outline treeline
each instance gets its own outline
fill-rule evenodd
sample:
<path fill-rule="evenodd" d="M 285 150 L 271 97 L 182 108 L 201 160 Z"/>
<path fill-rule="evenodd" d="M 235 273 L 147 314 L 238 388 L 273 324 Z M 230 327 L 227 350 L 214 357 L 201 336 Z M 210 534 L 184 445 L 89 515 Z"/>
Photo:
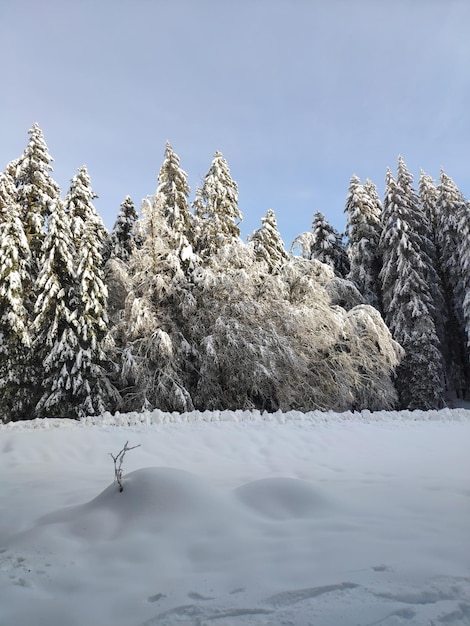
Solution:
<path fill-rule="evenodd" d="M 157 191 L 142 202 L 140 217 L 128 196 L 121 205 L 114 228 L 108 233 L 93 204 L 95 195 L 85 166 L 78 169 L 64 198 L 52 177 L 51 159 L 40 128 L 34 124 L 26 150 L 0 174 L 0 420 L 5 421 L 49 416 L 74 417 L 110 412 L 157 408 L 181 412 L 196 409 L 327 410 L 442 407 L 446 394 L 464 394 L 469 380 L 467 338 L 470 310 L 466 292 L 468 281 L 468 204 L 450 179 L 442 172 L 439 187 L 423 173 L 417 194 L 403 160 L 399 160 L 396 180 L 389 171 L 383 207 L 373 184 L 352 177 L 346 205 L 346 244 L 320 213 L 315 213 L 311 232 L 300 235 L 294 243 L 302 252 L 297 257 L 286 251 L 271 209 L 246 244 L 240 238 L 237 186 L 222 155 L 216 152 L 208 172 L 190 205 L 187 177 L 169 143 L 158 176 Z"/>

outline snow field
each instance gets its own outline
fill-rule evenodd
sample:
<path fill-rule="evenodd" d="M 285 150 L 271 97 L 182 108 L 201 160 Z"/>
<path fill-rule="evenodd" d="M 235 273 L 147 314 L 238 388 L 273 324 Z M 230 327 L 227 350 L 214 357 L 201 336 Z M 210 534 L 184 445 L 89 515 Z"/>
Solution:
<path fill-rule="evenodd" d="M 102 425 L 92 424 L 100 420 L 25 422 L 0 426 L 1 515 L 0 522 L 0 626 L 137 626 L 167 624 L 285 624 L 327 626 L 358 624 L 362 626 L 406 624 L 410 626 L 470 624 L 470 470 L 470 411 L 457 409 L 433 412 L 261 415 L 255 412 L 174 414 L 152 413 L 102 417 Z M 125 487 L 122 494 L 113 483 L 113 465 L 109 452 L 117 453 L 126 442 L 140 447 L 127 453 L 124 461 Z"/>

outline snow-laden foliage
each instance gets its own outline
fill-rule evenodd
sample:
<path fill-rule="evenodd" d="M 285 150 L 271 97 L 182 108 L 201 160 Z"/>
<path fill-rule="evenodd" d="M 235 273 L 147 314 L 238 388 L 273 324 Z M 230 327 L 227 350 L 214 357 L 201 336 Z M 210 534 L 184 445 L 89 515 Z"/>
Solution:
<path fill-rule="evenodd" d="M 198 385 L 196 406 L 209 402 L 212 408 L 222 408 L 228 398 L 231 406 L 273 409 L 297 408 L 304 411 L 309 407 L 342 409 L 361 406 L 362 400 L 357 392 L 362 374 L 356 366 L 364 355 L 350 350 L 347 341 L 347 315 L 344 309 L 330 306 L 330 297 L 320 281 L 328 282 L 321 263 L 296 258 L 285 264 L 277 275 L 258 273 L 257 264 L 233 268 L 234 243 L 219 274 L 209 271 L 201 273 L 196 308 L 197 329 L 207 328 L 211 332 L 201 339 L 201 378 Z M 384 324 L 380 321 L 384 335 L 388 336 L 391 367 L 385 366 L 375 384 L 381 383 L 385 377 L 389 382 L 389 393 L 382 396 L 381 401 L 392 407 L 395 400 L 395 392 L 390 381 L 390 370 L 397 364 L 398 348 L 391 338 Z"/>
<path fill-rule="evenodd" d="M 294 242 L 302 256 L 287 254 L 272 209 L 245 245 L 240 238 L 238 188 L 221 153 L 217 152 L 189 210 L 187 176 L 168 142 L 155 193 L 144 198 L 140 220 L 130 197 L 125 198 L 110 236 L 93 206 L 94 194 L 86 167 L 80 167 L 63 202 L 51 176 L 50 158 L 40 128 L 35 124 L 28 147 L 20 158 L 10 162 L 0 180 L 0 420 L 9 421 L 27 414 L 78 417 L 116 409 L 177 411 L 237 409 L 284 410 L 390 408 L 397 403 L 397 387 L 401 406 L 423 408 L 441 406 L 443 389 L 464 396 L 469 381 L 470 265 L 470 214 L 468 204 L 453 182 L 443 171 L 438 189 L 427 175 L 421 172 L 419 196 L 403 160 L 399 157 L 396 181 L 389 171 L 383 210 L 374 184 L 352 176 L 347 200 L 346 249 L 341 236 L 318 211 L 314 216 L 311 232 L 300 234 Z"/>
<path fill-rule="evenodd" d="M 424 215 L 417 216 L 419 209 L 411 185 L 410 176 L 403 163 L 399 162 L 399 177 L 396 182 L 388 169 L 383 215 L 383 230 L 380 244 L 383 260 L 383 266 L 380 276 L 382 283 L 382 295 L 385 318 L 394 338 L 405 349 L 406 357 L 397 370 L 397 387 L 402 408 L 439 408 L 443 403 L 443 372 L 439 341 L 435 323 L 435 308 L 429 278 L 434 275 L 431 258 L 425 253 L 431 244 L 426 237 L 426 229 L 423 225 L 424 235 L 417 225 L 426 223 Z"/>
<path fill-rule="evenodd" d="M 24 418 L 28 407 L 24 394 L 25 372 L 27 365 L 27 356 L 30 345 L 29 318 L 25 303 L 26 298 L 25 287 L 29 284 L 30 260 L 31 255 L 20 214 L 20 207 L 16 202 L 16 193 L 12 177 L 6 172 L 0 175 L 0 390 L 0 421 Z"/>
<path fill-rule="evenodd" d="M 107 265 L 112 292 L 115 284 L 122 295 L 120 310 L 117 301 L 113 313 L 115 324 L 112 333 L 121 364 L 119 384 L 122 390 L 124 406 L 139 410 L 149 406 L 179 411 L 192 410 L 193 404 L 186 387 L 185 371 L 191 368 L 191 356 L 188 343 L 184 340 L 182 326 L 187 308 L 186 278 L 180 255 L 170 247 L 171 237 L 168 223 L 163 211 L 163 198 L 159 195 L 145 199 L 143 203 L 142 246 L 135 249 L 127 267 L 117 261 Z"/>
<path fill-rule="evenodd" d="M 257 260 L 266 264 L 270 272 L 276 273 L 288 258 L 288 254 L 285 249 L 284 243 L 278 229 L 276 217 L 274 211 L 270 209 L 262 219 L 262 226 L 251 235 L 249 239 L 253 244 Z"/>
<path fill-rule="evenodd" d="M 270 272 L 267 266 L 257 260 L 254 248 L 237 239 L 213 252 L 209 263 L 197 265 L 189 275 L 183 271 L 178 255 L 171 251 L 165 236 L 148 237 L 141 249 L 134 252 L 129 270 L 129 289 L 125 305 L 114 333 L 121 352 L 121 379 L 125 408 L 130 409 L 156 407 L 172 411 L 237 408 L 273 410 L 295 408 L 304 411 L 313 408 L 364 408 L 376 392 L 379 406 L 393 407 L 397 399 L 390 376 L 399 359 L 400 351 L 379 316 L 370 315 L 370 328 L 374 328 L 373 340 L 357 342 L 347 336 L 352 332 L 351 313 L 338 306 L 333 306 L 327 285 L 339 280 L 328 266 L 314 260 L 287 259 L 277 273 Z M 154 207 L 145 219 L 164 220 L 163 212 Z M 164 233 L 164 227 L 157 228 L 147 227 L 147 233 Z M 361 361 L 374 365 L 360 366 Z M 358 291 L 350 284 L 359 299 Z"/>
<path fill-rule="evenodd" d="M 198 190 L 193 206 L 195 221 L 196 249 L 199 253 L 208 256 L 241 235 L 238 224 L 242 221 L 242 215 L 238 205 L 238 186 L 231 176 L 228 165 L 222 154 L 217 151 L 214 156 L 211 166 L 204 179 L 202 187 Z"/>
<path fill-rule="evenodd" d="M 347 220 L 345 233 L 347 238 L 347 249 L 350 261 L 350 271 L 347 278 L 354 282 L 368 303 L 381 310 L 381 296 L 379 284 L 379 274 L 381 267 L 381 261 L 379 249 L 379 245 L 381 230 L 381 205 L 372 182 L 368 181 L 362 186 L 358 177 L 354 175 L 351 179 L 345 209 Z"/>

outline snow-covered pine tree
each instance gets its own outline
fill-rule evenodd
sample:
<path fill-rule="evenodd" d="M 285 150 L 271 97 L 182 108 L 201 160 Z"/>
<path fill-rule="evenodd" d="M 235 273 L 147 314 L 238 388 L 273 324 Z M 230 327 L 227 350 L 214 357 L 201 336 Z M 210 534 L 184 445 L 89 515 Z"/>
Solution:
<path fill-rule="evenodd" d="M 470 383 L 470 374 L 466 344 L 465 320 L 463 310 L 463 305 L 468 287 L 463 281 L 460 252 L 462 247 L 462 240 L 461 221 L 466 209 L 465 199 L 455 183 L 445 172 L 441 170 L 436 208 L 438 229 L 437 240 L 437 246 L 440 264 L 444 297 L 446 305 L 447 321 L 445 328 L 445 353 L 449 375 L 449 387 L 454 389 L 458 397 L 465 397 Z"/>
<path fill-rule="evenodd" d="M 27 369 L 30 343 L 29 318 L 25 305 L 25 285 L 29 284 L 30 260 L 31 255 L 20 215 L 21 208 L 16 202 L 16 190 L 13 178 L 6 172 L 0 175 L 0 422 L 27 418 L 29 407 L 29 391 L 25 392 L 25 375 Z"/>
<path fill-rule="evenodd" d="M 41 255 L 41 249 L 45 234 L 47 219 L 52 206 L 60 196 L 60 190 L 57 184 L 51 177 L 52 168 L 50 164 L 53 160 L 48 151 L 43 134 L 36 122 L 29 131 L 30 140 L 22 155 L 11 165 L 16 164 L 14 177 L 17 190 L 16 200 L 20 206 L 20 214 L 28 241 L 32 256 L 31 269 L 31 277 L 33 281 L 39 272 L 38 261 Z"/>
<path fill-rule="evenodd" d="M 406 357 L 397 369 L 396 384 L 402 408 L 417 409 L 440 408 L 443 404 L 443 372 L 439 341 L 436 330 L 434 304 L 429 279 L 432 274 L 431 261 L 426 252 L 429 247 L 429 240 L 418 230 L 419 224 L 416 194 L 412 190 L 410 176 L 403 163 L 399 163 L 399 171 L 402 187 L 396 182 L 389 169 L 387 170 L 382 233 L 380 244 L 383 258 L 383 265 L 380 276 L 382 283 L 382 295 L 385 318 L 394 338 L 405 349 Z"/>
<path fill-rule="evenodd" d="M 78 306 L 79 302 L 75 270 L 75 251 L 68 219 L 62 201 L 58 200 L 51 208 L 47 232 L 42 249 L 41 269 L 35 288 L 38 295 L 35 308 L 36 315 L 33 326 L 35 336 L 34 349 L 37 367 L 41 371 L 42 388 L 39 392 L 35 409 L 35 417 L 78 417 L 82 414 L 80 410 L 80 400 L 76 393 L 81 384 L 80 373 L 76 367 L 77 358 L 81 353 L 77 331 Z"/>
<path fill-rule="evenodd" d="M 349 273 L 350 267 L 348 256 L 345 250 L 340 233 L 329 223 L 321 212 L 315 212 L 312 223 L 311 237 L 309 238 L 310 250 L 307 258 L 314 259 L 331 266 L 337 275 L 344 278 Z"/>
<path fill-rule="evenodd" d="M 204 179 L 202 187 L 198 192 L 193 206 L 198 236 L 196 243 L 197 252 L 208 256 L 241 235 L 238 225 L 242 220 L 242 215 L 238 206 L 238 188 L 236 182 L 232 179 L 228 165 L 221 153 L 217 151 L 214 156 L 211 166 Z"/>
<path fill-rule="evenodd" d="M 468 232 L 467 221 L 467 204 L 464 197 L 453 180 L 441 169 L 440 181 L 436 206 L 436 214 L 437 232 L 436 243 L 441 270 L 443 290 L 446 306 L 447 320 L 445 328 L 447 368 L 449 372 L 449 378 L 457 397 L 465 397 L 470 386 L 469 350 L 466 345 L 467 341 L 466 322 L 464 310 L 464 303 L 468 294 L 465 275 L 466 271 L 466 253 Z"/>
<path fill-rule="evenodd" d="M 366 185 L 361 185 L 359 178 L 355 174 L 350 179 L 349 191 L 345 208 L 347 215 L 346 235 L 347 239 L 347 249 L 350 261 L 350 271 L 347 278 L 355 283 L 367 302 L 381 311 L 381 300 L 379 278 L 381 263 L 379 247 L 381 228 L 381 206 L 380 201 L 376 195 L 375 185 L 370 181 L 366 181 Z"/>
<path fill-rule="evenodd" d="M 422 213 L 426 218 L 430 228 L 430 237 L 432 244 L 430 251 L 433 266 L 436 274 L 429 277 L 429 284 L 435 305 L 435 316 L 436 330 L 439 336 L 441 351 L 443 356 L 444 376 L 445 389 L 449 391 L 449 386 L 453 388 L 451 383 L 453 366 L 449 367 L 451 361 L 448 342 L 446 335 L 446 326 L 448 322 L 448 305 L 445 298 L 444 289 L 443 272 L 441 264 L 441 258 L 439 242 L 439 232 L 437 206 L 437 202 L 439 193 L 436 185 L 431 176 L 430 176 L 421 169 L 419 181 L 419 207 Z"/>
<path fill-rule="evenodd" d="M 138 220 L 138 215 L 133 202 L 130 196 L 127 196 L 120 206 L 119 212 L 111 233 L 107 241 L 106 246 L 105 260 L 111 258 L 120 260 L 124 262 L 128 261 L 136 245 L 135 232 L 135 227 Z"/>
<path fill-rule="evenodd" d="M 107 302 L 108 293 L 104 278 L 104 272 L 101 252 L 103 247 L 103 228 L 101 220 L 93 219 L 93 212 L 84 226 L 83 233 L 77 249 L 77 277 L 79 300 L 77 322 L 77 333 L 79 337 L 81 350 L 77 357 L 75 366 L 80 380 L 75 389 L 75 394 L 79 400 L 79 415 L 97 415 L 116 407 L 120 400 L 118 392 L 110 381 L 109 372 L 113 366 L 110 362 L 105 350 L 108 328 Z"/>
<path fill-rule="evenodd" d="M 158 175 L 158 186 L 155 195 L 159 197 L 163 214 L 169 225 L 168 233 L 171 237 L 170 247 L 174 248 L 183 262 L 187 262 L 192 256 L 192 243 L 193 238 L 191 220 L 188 202 L 188 198 L 190 190 L 187 180 L 187 173 L 180 168 L 180 160 L 167 140 L 165 154 L 165 158 Z"/>
<path fill-rule="evenodd" d="M 101 218 L 97 212 L 93 204 L 93 200 L 98 197 L 92 189 L 87 167 L 84 165 L 78 168 L 78 173 L 72 178 L 70 187 L 65 197 L 65 211 L 68 216 L 74 245 L 77 250 L 80 248 L 80 243 L 86 229 L 89 224 L 94 224 L 95 237 L 97 238 L 101 256 L 109 236 Z"/>
<path fill-rule="evenodd" d="M 465 324 L 467 355 L 467 360 L 469 360 L 470 354 L 470 203 L 466 201 L 465 205 L 462 209 L 459 224 L 459 228 L 462 238 L 462 242 L 459 251 L 459 258 L 461 275 L 462 277 L 461 282 L 463 294 L 463 316 Z"/>
<path fill-rule="evenodd" d="M 261 220 L 262 226 L 258 229 L 248 238 L 253 243 L 256 257 L 256 259 L 263 262 L 267 265 L 269 272 L 276 273 L 282 265 L 289 257 L 278 229 L 276 217 L 274 211 L 270 209 Z"/>

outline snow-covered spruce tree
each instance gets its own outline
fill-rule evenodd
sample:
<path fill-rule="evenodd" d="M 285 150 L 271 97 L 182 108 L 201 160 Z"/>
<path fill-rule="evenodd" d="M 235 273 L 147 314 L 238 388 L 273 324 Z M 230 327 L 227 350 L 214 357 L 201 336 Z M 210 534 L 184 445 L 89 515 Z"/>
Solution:
<path fill-rule="evenodd" d="M 20 206 L 20 214 L 28 241 L 32 256 L 31 269 L 31 277 L 33 281 L 39 272 L 38 261 L 41 255 L 41 249 L 45 234 L 47 219 L 52 206 L 60 196 L 60 190 L 57 184 L 51 177 L 52 168 L 50 164 L 53 160 L 48 151 L 43 134 L 36 122 L 33 128 L 29 130 L 30 140 L 22 155 L 14 162 L 16 165 L 14 178 L 17 190 L 17 201 Z"/>
<path fill-rule="evenodd" d="M 38 390 L 37 402 L 34 413 L 36 417 L 60 416 L 67 417 L 78 417 L 80 413 L 80 399 L 76 393 L 81 384 L 80 374 L 76 366 L 77 357 L 81 354 L 77 329 L 78 306 L 79 302 L 75 270 L 75 252 L 69 224 L 62 201 L 58 200 L 51 208 L 47 232 L 42 248 L 41 270 L 35 288 L 38 295 L 35 308 L 36 317 L 33 324 L 34 336 L 34 351 L 37 369 L 41 372 L 42 388 Z"/>
<path fill-rule="evenodd" d="M 85 165 L 78 168 L 78 173 L 72 178 L 70 187 L 65 197 L 65 211 L 69 219 L 73 242 L 77 251 L 80 247 L 82 238 L 88 225 L 93 224 L 96 238 L 101 256 L 109 236 L 101 218 L 97 212 L 93 204 L 93 200 L 98 197 L 92 189 L 89 174 Z"/>
<path fill-rule="evenodd" d="M 441 324 L 441 313 L 443 305 L 443 299 L 441 279 L 438 272 L 437 255 L 433 235 L 432 225 L 425 207 L 421 201 L 413 186 L 413 178 L 408 169 L 401 156 L 398 157 L 397 178 L 397 185 L 402 189 L 405 196 L 411 199 L 413 210 L 408 213 L 408 220 L 411 231 L 419 234 L 419 241 L 421 256 L 423 260 L 422 275 L 428 286 L 432 304 L 432 313 L 438 335 L 440 337 L 439 331 Z"/>
<path fill-rule="evenodd" d="M 173 150 L 169 142 L 166 142 L 165 158 L 158 175 L 158 186 L 155 195 L 160 198 L 163 214 L 168 224 L 168 232 L 173 240 L 170 244 L 177 252 L 183 262 L 187 263 L 192 257 L 192 242 L 193 238 L 190 212 L 188 202 L 188 198 L 190 190 L 187 180 L 187 173 L 180 168 L 180 159 Z"/>
<path fill-rule="evenodd" d="M 29 317 L 25 305 L 25 285 L 29 284 L 30 260 L 30 251 L 20 215 L 20 207 L 16 202 L 16 191 L 12 177 L 6 172 L 0 175 L 0 422 L 28 418 L 29 402 L 29 391 L 25 392 L 26 375 L 29 367 L 29 350 L 30 346 Z"/>
<path fill-rule="evenodd" d="M 289 257 L 278 229 L 276 217 L 274 211 L 270 209 L 261 220 L 262 224 L 261 228 L 258 229 L 248 238 L 253 244 L 257 261 L 265 262 L 270 272 L 275 273 L 279 270 L 282 265 Z"/>
<path fill-rule="evenodd" d="M 350 267 L 348 256 L 344 247 L 341 236 L 335 228 L 329 223 L 321 212 L 315 212 L 312 223 L 312 228 L 311 232 L 302 233 L 295 238 L 291 248 L 300 247 L 303 258 L 315 259 L 332 267 L 336 274 L 343 278 L 349 273 Z"/>
<path fill-rule="evenodd" d="M 465 205 L 462 209 L 459 224 L 459 228 L 462 238 L 462 242 L 459 251 L 459 258 L 461 275 L 462 277 L 461 282 L 463 294 L 463 316 L 465 325 L 467 354 L 467 363 L 470 356 L 470 203 L 465 201 Z"/>
<path fill-rule="evenodd" d="M 228 164 L 220 152 L 216 152 L 210 168 L 203 181 L 202 189 L 198 190 L 193 206 L 195 221 L 195 232 L 198 236 L 195 244 L 197 252 L 203 256 L 209 257 L 212 253 L 239 237 L 240 231 L 238 225 L 242 220 L 242 215 L 238 207 L 238 188 L 236 182 L 232 180 Z"/>
<path fill-rule="evenodd" d="M 443 406 L 443 372 L 439 341 L 436 330 L 434 305 L 429 280 L 432 274 L 431 261 L 426 252 L 429 247 L 429 240 L 417 229 L 423 216 L 418 216 L 417 197 L 410 189 L 410 182 L 401 165 L 402 188 L 387 170 L 383 218 L 383 229 L 380 243 L 383 259 L 383 266 L 380 276 L 382 283 L 382 295 L 385 318 L 394 338 L 405 350 L 405 358 L 397 369 L 396 383 L 402 408 L 415 409 L 439 408 Z"/>
<path fill-rule="evenodd" d="M 347 249 L 350 261 L 350 271 L 347 278 L 355 283 L 367 302 L 381 311 L 381 297 L 379 279 L 381 264 L 379 245 L 381 229 L 381 207 L 379 199 L 375 197 L 375 186 L 369 180 L 365 185 L 361 185 L 359 178 L 353 174 L 350 181 L 349 190 L 345 208 L 347 216 L 346 234 L 347 238 Z"/>
<path fill-rule="evenodd" d="M 109 258 L 118 259 L 124 262 L 128 261 L 136 245 L 135 228 L 138 219 L 138 215 L 133 202 L 130 196 L 127 195 L 121 206 L 115 223 L 105 246 L 106 249 L 104 259 L 106 262 Z"/>
<path fill-rule="evenodd" d="M 465 397 L 470 381 L 470 375 L 466 345 L 466 335 L 463 305 L 468 285 L 464 284 L 460 259 L 462 243 L 461 219 L 465 212 L 465 199 L 455 183 L 442 169 L 441 171 L 436 208 L 438 229 L 437 242 L 438 257 L 440 265 L 447 318 L 445 326 L 445 345 L 446 369 L 448 373 L 448 386 L 455 391 L 458 397 Z"/>
<path fill-rule="evenodd" d="M 119 394 L 110 379 L 110 372 L 114 367 L 107 353 L 108 328 L 107 302 L 108 293 L 104 278 L 104 273 L 101 253 L 103 246 L 103 229 L 101 220 L 89 219 L 86 223 L 77 250 L 77 267 L 76 271 L 79 299 L 77 321 L 77 333 L 79 337 L 81 350 L 76 360 L 76 368 L 80 382 L 76 387 L 75 394 L 79 399 L 79 415 L 96 415 L 115 408 L 120 402 Z"/>
<path fill-rule="evenodd" d="M 435 276 L 430 276 L 429 283 L 435 305 L 435 316 L 436 330 L 440 341 L 440 345 L 443 358 L 444 374 L 444 384 L 446 391 L 453 389 L 452 378 L 453 378 L 449 343 L 446 336 L 449 313 L 444 290 L 444 278 L 440 252 L 437 202 L 439 193 L 436 185 L 431 176 L 421 170 L 419 181 L 419 206 L 421 211 L 425 216 L 430 228 L 430 237 L 432 244 L 430 251 L 433 266 L 435 270 Z"/>

